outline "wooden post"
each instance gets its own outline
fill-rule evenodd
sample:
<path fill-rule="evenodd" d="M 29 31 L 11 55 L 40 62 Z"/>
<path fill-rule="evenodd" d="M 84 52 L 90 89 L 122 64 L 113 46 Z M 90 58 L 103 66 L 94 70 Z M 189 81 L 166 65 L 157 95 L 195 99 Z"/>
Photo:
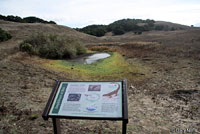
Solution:
<path fill-rule="evenodd" d="M 54 133 L 55 134 L 61 134 L 60 125 L 60 120 L 57 118 L 52 118 L 53 125 Z"/>

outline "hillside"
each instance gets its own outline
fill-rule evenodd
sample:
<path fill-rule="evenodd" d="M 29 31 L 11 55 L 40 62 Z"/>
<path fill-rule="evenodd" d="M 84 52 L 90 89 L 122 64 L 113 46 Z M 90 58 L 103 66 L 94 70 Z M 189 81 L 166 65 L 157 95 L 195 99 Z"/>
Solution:
<path fill-rule="evenodd" d="M 189 42 L 193 40 L 198 40 L 199 35 L 198 35 L 200 30 L 197 28 L 193 29 L 182 30 L 168 31 L 150 31 L 144 32 L 140 35 L 137 35 L 133 32 L 128 32 L 122 35 L 115 36 L 109 35 L 109 34 L 102 37 L 101 38 L 108 41 L 109 42 L 121 42 L 138 41 L 144 41 L 161 42 L 165 42 L 165 44 L 170 44 L 170 43 L 174 44 L 176 42 Z"/>
<path fill-rule="evenodd" d="M 136 34 L 130 31 L 122 35 L 115 35 L 117 36 L 108 35 L 101 37 L 96 37 L 78 32 L 68 27 L 51 24 L 46 24 L 36 23 L 32 24 L 28 23 L 17 23 L 4 21 L 0 21 L 0 28 L 13 35 L 11 39 L 0 43 L 0 133 L 11 134 L 22 134 L 26 133 L 33 134 L 53 134 L 52 120 L 44 121 L 41 116 L 45 106 L 56 80 L 81 81 L 114 81 L 126 78 L 127 82 L 129 122 L 127 128 L 127 134 L 148 134 L 146 133 L 163 134 L 174 133 L 178 131 L 189 131 L 192 133 L 200 133 L 200 52 L 200 29 L 190 29 L 170 31 L 146 31 L 141 34 Z M 41 33 L 55 33 L 73 37 L 84 42 L 90 50 L 97 48 L 105 49 L 112 56 L 92 64 L 87 64 L 75 63 L 65 59 L 58 59 L 60 60 L 42 58 L 19 51 L 18 44 L 34 33 Z M 121 122 L 105 121 L 77 120 L 61 120 L 61 128 L 62 133 L 76 134 L 80 132 L 84 134 L 92 134 L 99 133 L 116 134 L 121 133 Z"/>
<path fill-rule="evenodd" d="M 156 21 L 148 19 L 144 20 L 140 19 L 123 19 L 114 22 L 107 25 L 91 25 L 81 28 L 76 28 L 77 31 L 83 32 L 87 34 L 93 35 L 99 37 L 106 35 L 107 35 L 109 31 L 111 34 L 109 35 L 122 35 L 128 32 L 133 32 L 136 34 L 142 34 L 142 32 L 151 31 L 166 31 L 183 30 L 190 29 L 191 27 L 179 24 L 169 22 L 161 21 Z"/>
<path fill-rule="evenodd" d="M 61 34 L 72 37 L 77 38 L 77 39 L 86 42 L 84 43 L 91 42 L 97 42 L 95 41 L 99 39 L 98 38 L 82 33 L 78 32 L 75 30 L 66 26 L 57 25 L 53 24 L 49 24 L 35 23 L 19 23 L 7 21 L 0 20 L 0 28 L 8 32 L 13 36 L 15 40 L 22 40 L 27 37 L 33 34 L 38 33 L 50 33 Z"/>
<path fill-rule="evenodd" d="M 15 53 L 16 50 L 15 47 L 18 48 L 18 46 L 20 43 L 21 42 L 29 37 L 34 34 L 40 33 L 53 34 L 63 35 L 67 37 L 71 37 L 77 40 L 81 41 L 86 44 L 91 43 L 93 43 L 101 41 L 102 40 L 98 38 L 94 36 L 93 36 L 78 32 L 75 30 L 71 28 L 64 26 L 52 24 L 33 23 L 21 23 L 6 21 L 0 20 L 0 28 L 6 31 L 10 34 L 12 35 L 12 39 L 11 39 L 6 42 L 0 43 L 0 55 L 4 55 L 5 56 L 1 56 L 0 59 L 9 54 L 10 53 Z"/>
<path fill-rule="evenodd" d="M 155 25 L 161 25 L 168 26 L 170 30 L 171 29 L 174 28 L 175 31 L 175 29 L 180 30 L 184 30 L 192 28 L 188 26 L 175 23 L 163 21 L 157 21 L 156 20 Z"/>

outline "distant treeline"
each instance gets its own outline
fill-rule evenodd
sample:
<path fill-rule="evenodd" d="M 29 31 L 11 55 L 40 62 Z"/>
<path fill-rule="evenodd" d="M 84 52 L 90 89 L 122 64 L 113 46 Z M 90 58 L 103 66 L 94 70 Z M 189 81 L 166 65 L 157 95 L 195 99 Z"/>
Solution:
<path fill-rule="evenodd" d="M 100 36 L 104 36 L 106 32 L 111 32 L 115 35 L 121 35 L 127 32 L 132 31 L 136 33 L 136 34 L 140 34 L 144 31 L 154 30 L 154 25 L 155 21 L 154 20 L 146 19 L 148 20 L 136 19 L 123 19 L 114 22 L 108 25 L 90 25 L 83 28 L 76 28 L 76 30 L 92 35 L 100 37 Z"/>
<path fill-rule="evenodd" d="M 53 21 L 47 21 L 33 16 L 22 18 L 18 16 L 9 15 L 7 16 L 0 15 L 0 20 L 10 21 L 14 22 L 25 23 L 40 23 L 53 24 L 57 24 Z"/>
<path fill-rule="evenodd" d="M 106 32 L 111 32 L 115 35 L 121 35 L 127 32 L 133 31 L 135 34 L 143 34 L 141 33 L 145 31 L 158 30 L 174 30 L 176 29 L 171 29 L 167 26 L 163 25 L 157 25 L 153 24 L 156 22 L 154 20 L 146 19 L 148 20 L 136 19 L 123 19 L 114 22 L 108 25 L 90 25 L 83 28 L 76 28 L 76 30 L 82 32 L 99 37 L 104 36 Z"/>

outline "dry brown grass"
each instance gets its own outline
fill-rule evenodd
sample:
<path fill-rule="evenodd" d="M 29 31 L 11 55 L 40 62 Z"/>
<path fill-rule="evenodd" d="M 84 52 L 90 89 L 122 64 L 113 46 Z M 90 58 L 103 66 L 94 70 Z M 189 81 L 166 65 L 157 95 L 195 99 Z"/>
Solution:
<path fill-rule="evenodd" d="M 0 28 L 1 28 L 9 33 L 13 36 L 14 40 L 23 40 L 30 36 L 34 34 L 40 33 L 53 34 L 58 34 L 70 37 L 75 38 L 79 40 L 83 41 L 86 43 L 98 42 L 102 40 L 98 38 L 94 36 L 93 36 L 78 32 L 75 30 L 66 26 L 57 25 L 51 24 L 33 23 L 19 23 L 4 21 L 0 20 Z"/>
<path fill-rule="evenodd" d="M 135 35 L 130 33 L 120 36 L 107 36 L 100 38 L 91 38 L 87 35 L 85 35 L 71 31 L 67 31 L 65 27 L 52 25 L 31 24 L 3 23 L 2 25 L 0 20 L 0 26 L 16 36 L 15 38 L 0 44 L 0 102 L 6 102 L 0 104 L 0 109 L 7 109 L 1 117 L 0 122 L 0 132 L 7 133 L 53 133 L 51 121 L 44 122 L 40 115 L 47 101 L 55 79 L 72 80 L 72 77 L 62 72 L 56 72 L 40 66 L 44 59 L 35 56 L 31 57 L 21 53 L 13 53 L 13 46 L 17 45 L 23 39 L 27 37 L 32 33 L 39 31 L 57 32 L 66 33 L 68 35 L 76 36 L 81 35 L 88 44 L 105 46 L 116 49 L 123 54 L 124 60 L 131 68 L 140 67 L 140 69 L 145 71 L 141 73 L 130 73 L 131 77 L 128 79 L 127 86 L 129 109 L 129 123 L 127 129 L 127 133 L 133 134 L 144 133 L 169 133 L 174 129 L 180 129 L 185 130 L 192 127 L 200 132 L 199 122 L 200 124 L 200 101 L 200 76 L 200 30 L 188 30 L 168 32 L 157 31 L 146 32 L 141 35 Z M 62 127 L 62 132 L 73 134 L 81 132 L 84 133 L 120 133 L 121 122 L 118 124 L 111 122 L 97 122 L 73 120 L 61 121 Z M 32 115 L 36 115 L 36 120 L 29 120 Z M 145 79 L 136 80 L 135 77 L 142 77 Z M 32 109 L 32 114 L 28 110 Z"/>
<path fill-rule="evenodd" d="M 117 50 L 113 48 L 106 46 L 92 46 L 94 47 L 90 47 L 89 50 L 93 51 L 104 52 L 116 52 Z"/>

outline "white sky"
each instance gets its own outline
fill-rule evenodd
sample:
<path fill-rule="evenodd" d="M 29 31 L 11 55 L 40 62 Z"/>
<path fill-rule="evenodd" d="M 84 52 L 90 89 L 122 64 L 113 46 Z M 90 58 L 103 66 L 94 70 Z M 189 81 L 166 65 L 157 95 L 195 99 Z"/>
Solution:
<path fill-rule="evenodd" d="M 200 0 L 0 0 L 0 14 L 5 15 L 16 15 L 22 17 L 35 16 L 47 20 L 54 20 L 57 24 L 64 25 L 75 28 L 76 27 L 82 27 L 93 24 L 108 24 L 120 19 L 128 18 L 145 19 L 150 19 L 166 21 L 182 24 L 189 25 L 194 25 L 200 23 Z"/>

